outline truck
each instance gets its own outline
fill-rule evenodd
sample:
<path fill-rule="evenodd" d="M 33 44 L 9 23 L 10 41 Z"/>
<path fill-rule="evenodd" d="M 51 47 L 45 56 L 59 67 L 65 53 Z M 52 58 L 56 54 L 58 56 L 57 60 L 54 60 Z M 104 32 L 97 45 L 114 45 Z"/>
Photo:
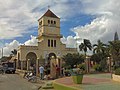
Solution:
<path fill-rule="evenodd" d="M 5 73 L 13 73 L 14 74 L 16 70 L 15 65 L 15 63 L 13 62 L 5 62 L 3 63 L 2 64 L 3 68 L 5 71 Z"/>

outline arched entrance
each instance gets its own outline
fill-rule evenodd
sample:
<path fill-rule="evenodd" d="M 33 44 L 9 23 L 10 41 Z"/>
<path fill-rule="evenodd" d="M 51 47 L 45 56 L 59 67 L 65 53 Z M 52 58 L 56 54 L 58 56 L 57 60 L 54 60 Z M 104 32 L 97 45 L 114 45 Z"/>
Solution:
<path fill-rule="evenodd" d="M 37 58 L 36 54 L 33 52 L 29 52 L 26 56 L 26 60 L 27 64 L 26 67 L 27 65 L 27 70 L 31 69 L 29 68 L 34 66 L 33 65 L 37 66 L 36 65 L 36 62 Z"/>
<path fill-rule="evenodd" d="M 45 66 L 47 76 L 49 73 L 50 75 L 50 69 L 51 67 L 50 62 L 51 64 L 51 59 L 52 57 L 56 58 L 56 57 L 55 53 L 49 53 L 47 58 L 47 62 Z"/>

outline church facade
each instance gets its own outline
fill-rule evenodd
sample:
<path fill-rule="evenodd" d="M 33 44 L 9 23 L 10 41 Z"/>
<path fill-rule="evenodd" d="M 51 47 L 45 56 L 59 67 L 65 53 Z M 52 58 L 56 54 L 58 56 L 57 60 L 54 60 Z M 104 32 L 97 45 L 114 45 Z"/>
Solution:
<path fill-rule="evenodd" d="M 66 45 L 61 42 L 60 40 L 62 37 L 62 35 L 60 33 L 60 18 L 54 14 L 51 10 L 48 9 L 46 13 L 38 20 L 38 38 L 37 36 L 38 42 L 38 46 L 29 46 L 23 45 L 19 46 L 17 54 L 17 60 L 16 67 L 23 70 L 23 69 L 28 70 L 30 65 L 35 64 L 37 65 L 37 69 L 40 64 L 47 63 L 49 59 L 53 56 L 56 58 L 58 58 L 59 56 L 59 58 L 68 53 L 77 53 L 77 49 L 75 48 L 66 48 Z"/>

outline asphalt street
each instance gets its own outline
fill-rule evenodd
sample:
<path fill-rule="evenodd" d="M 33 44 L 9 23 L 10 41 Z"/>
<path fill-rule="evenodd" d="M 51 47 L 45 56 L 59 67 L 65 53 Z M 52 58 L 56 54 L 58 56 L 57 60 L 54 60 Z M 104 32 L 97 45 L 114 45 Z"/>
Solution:
<path fill-rule="evenodd" d="M 16 74 L 3 74 L 5 75 L 0 74 L 0 90 L 38 90 L 39 86 L 39 85 L 32 83 L 29 82 L 18 75 Z"/>

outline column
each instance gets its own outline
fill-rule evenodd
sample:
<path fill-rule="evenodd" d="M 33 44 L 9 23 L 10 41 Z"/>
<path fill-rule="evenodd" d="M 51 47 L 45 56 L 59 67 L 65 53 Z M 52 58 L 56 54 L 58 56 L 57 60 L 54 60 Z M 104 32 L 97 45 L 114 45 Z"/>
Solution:
<path fill-rule="evenodd" d="M 16 69 L 18 69 L 18 60 L 17 58 L 16 65 Z"/>
<path fill-rule="evenodd" d="M 21 70 L 23 70 L 23 61 L 21 61 Z"/>
<path fill-rule="evenodd" d="M 56 61 L 54 56 L 52 56 L 50 62 L 50 74 L 52 78 L 56 78 Z"/>
<path fill-rule="evenodd" d="M 36 75 L 39 75 L 38 71 L 39 69 L 39 58 L 37 58 L 36 63 Z"/>
<path fill-rule="evenodd" d="M 61 60 L 59 56 L 58 56 L 56 60 L 57 66 L 58 64 L 59 70 L 58 75 L 61 76 Z"/>
<path fill-rule="evenodd" d="M 27 62 L 27 71 L 29 71 L 29 63 L 30 59 L 28 59 Z"/>

